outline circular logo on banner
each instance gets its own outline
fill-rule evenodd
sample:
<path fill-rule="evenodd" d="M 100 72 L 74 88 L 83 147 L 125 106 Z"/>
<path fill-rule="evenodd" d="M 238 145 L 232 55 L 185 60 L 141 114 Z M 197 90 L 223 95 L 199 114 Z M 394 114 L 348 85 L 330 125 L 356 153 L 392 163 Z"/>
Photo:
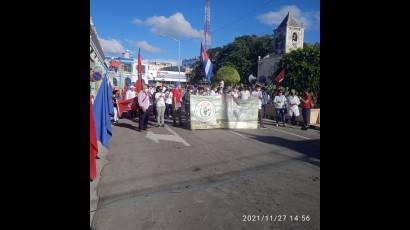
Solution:
<path fill-rule="evenodd" d="M 207 101 L 202 101 L 196 105 L 195 114 L 198 119 L 203 122 L 206 122 L 214 118 L 215 112 L 215 108 L 213 104 L 211 102 Z"/>

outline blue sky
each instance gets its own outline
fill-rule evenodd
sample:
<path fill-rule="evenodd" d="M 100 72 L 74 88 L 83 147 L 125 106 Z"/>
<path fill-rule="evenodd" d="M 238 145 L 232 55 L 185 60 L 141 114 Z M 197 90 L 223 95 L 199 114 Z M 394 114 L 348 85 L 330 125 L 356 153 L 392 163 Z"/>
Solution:
<path fill-rule="evenodd" d="M 136 55 L 140 46 L 143 59 L 158 60 L 171 60 L 176 61 L 178 57 L 178 43 L 166 36 L 174 37 L 181 40 L 181 59 L 189 58 L 198 56 L 203 32 L 204 10 L 204 0 L 90 0 L 91 15 L 104 50 L 107 55 L 117 55 L 125 49 L 129 49 Z M 305 24 L 305 42 L 320 42 L 320 0 L 300 0 L 296 1 L 268 0 L 211 0 L 211 25 L 212 47 L 222 46 L 232 41 L 237 36 L 254 34 L 258 35 L 273 34 L 272 29 L 279 24 L 288 11 L 292 12 L 299 21 Z"/>

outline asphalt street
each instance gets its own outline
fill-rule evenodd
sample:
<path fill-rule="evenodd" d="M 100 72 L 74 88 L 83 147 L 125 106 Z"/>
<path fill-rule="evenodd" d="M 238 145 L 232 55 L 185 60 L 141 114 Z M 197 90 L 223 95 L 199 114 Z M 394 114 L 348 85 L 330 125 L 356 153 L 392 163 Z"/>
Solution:
<path fill-rule="evenodd" d="M 119 126 L 113 126 L 113 136 L 107 157 L 108 163 L 103 167 L 97 191 L 99 197 L 98 206 L 93 218 L 92 229 L 103 230 L 168 229 L 175 230 L 234 229 L 320 229 L 320 131 L 316 130 L 303 131 L 298 127 L 274 127 L 272 121 L 266 120 L 267 129 L 243 130 L 216 129 L 210 130 L 191 130 L 180 127 L 175 127 L 168 121 L 166 127 L 153 127 L 144 132 L 135 131 L 139 123 L 121 118 Z"/>

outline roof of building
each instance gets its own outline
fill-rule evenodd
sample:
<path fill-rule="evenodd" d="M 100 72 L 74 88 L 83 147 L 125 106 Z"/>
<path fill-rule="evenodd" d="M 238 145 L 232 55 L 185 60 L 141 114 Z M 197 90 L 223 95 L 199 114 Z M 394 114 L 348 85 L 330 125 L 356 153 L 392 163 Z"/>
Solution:
<path fill-rule="evenodd" d="M 278 27 L 279 28 L 287 26 L 299 27 L 303 27 L 303 25 L 299 24 L 296 20 L 292 15 L 292 13 L 291 15 L 289 11 L 288 13 L 284 19 L 283 20 Z"/>
<path fill-rule="evenodd" d="M 96 46 L 97 50 L 101 56 L 103 60 L 105 60 L 105 56 L 102 48 L 100 43 L 98 39 L 98 36 L 93 25 L 91 20 L 90 21 L 90 33 L 91 39 L 95 46 Z"/>

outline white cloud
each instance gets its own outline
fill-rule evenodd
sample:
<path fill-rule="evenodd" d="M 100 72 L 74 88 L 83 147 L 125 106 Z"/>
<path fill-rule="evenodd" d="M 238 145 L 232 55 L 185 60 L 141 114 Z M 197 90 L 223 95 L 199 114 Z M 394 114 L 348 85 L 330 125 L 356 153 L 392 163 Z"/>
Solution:
<path fill-rule="evenodd" d="M 160 50 L 160 48 L 156 47 L 153 46 L 148 43 L 149 42 L 143 41 L 135 41 L 127 40 L 128 44 L 129 42 L 130 44 L 142 49 L 145 51 L 152 53 L 159 52 Z"/>
<path fill-rule="evenodd" d="M 124 48 L 120 42 L 118 40 L 114 39 L 108 40 L 100 38 L 99 39 L 99 40 L 103 49 L 105 54 L 116 55 L 118 55 L 124 52 Z"/>
<path fill-rule="evenodd" d="M 279 25 L 287 14 L 289 12 L 295 17 L 297 21 L 304 24 L 305 29 L 317 29 L 319 24 L 320 24 L 320 11 L 303 11 L 295 5 L 283 5 L 279 10 L 275 11 L 270 11 L 266 13 L 260 15 L 256 18 L 262 23 L 271 26 L 275 26 Z"/>
<path fill-rule="evenodd" d="M 141 20 L 136 18 L 134 19 L 133 19 L 132 23 L 138 25 L 142 25 L 144 22 Z"/>
<path fill-rule="evenodd" d="M 139 19 L 133 19 L 133 23 L 137 25 L 146 25 L 151 27 L 151 32 L 159 35 L 163 35 L 173 37 L 178 39 L 185 38 L 193 38 L 202 39 L 203 35 L 203 30 L 198 30 L 192 27 L 190 23 L 185 19 L 182 13 L 178 12 L 168 17 L 162 16 L 156 16 L 150 17 L 143 21 Z"/>

